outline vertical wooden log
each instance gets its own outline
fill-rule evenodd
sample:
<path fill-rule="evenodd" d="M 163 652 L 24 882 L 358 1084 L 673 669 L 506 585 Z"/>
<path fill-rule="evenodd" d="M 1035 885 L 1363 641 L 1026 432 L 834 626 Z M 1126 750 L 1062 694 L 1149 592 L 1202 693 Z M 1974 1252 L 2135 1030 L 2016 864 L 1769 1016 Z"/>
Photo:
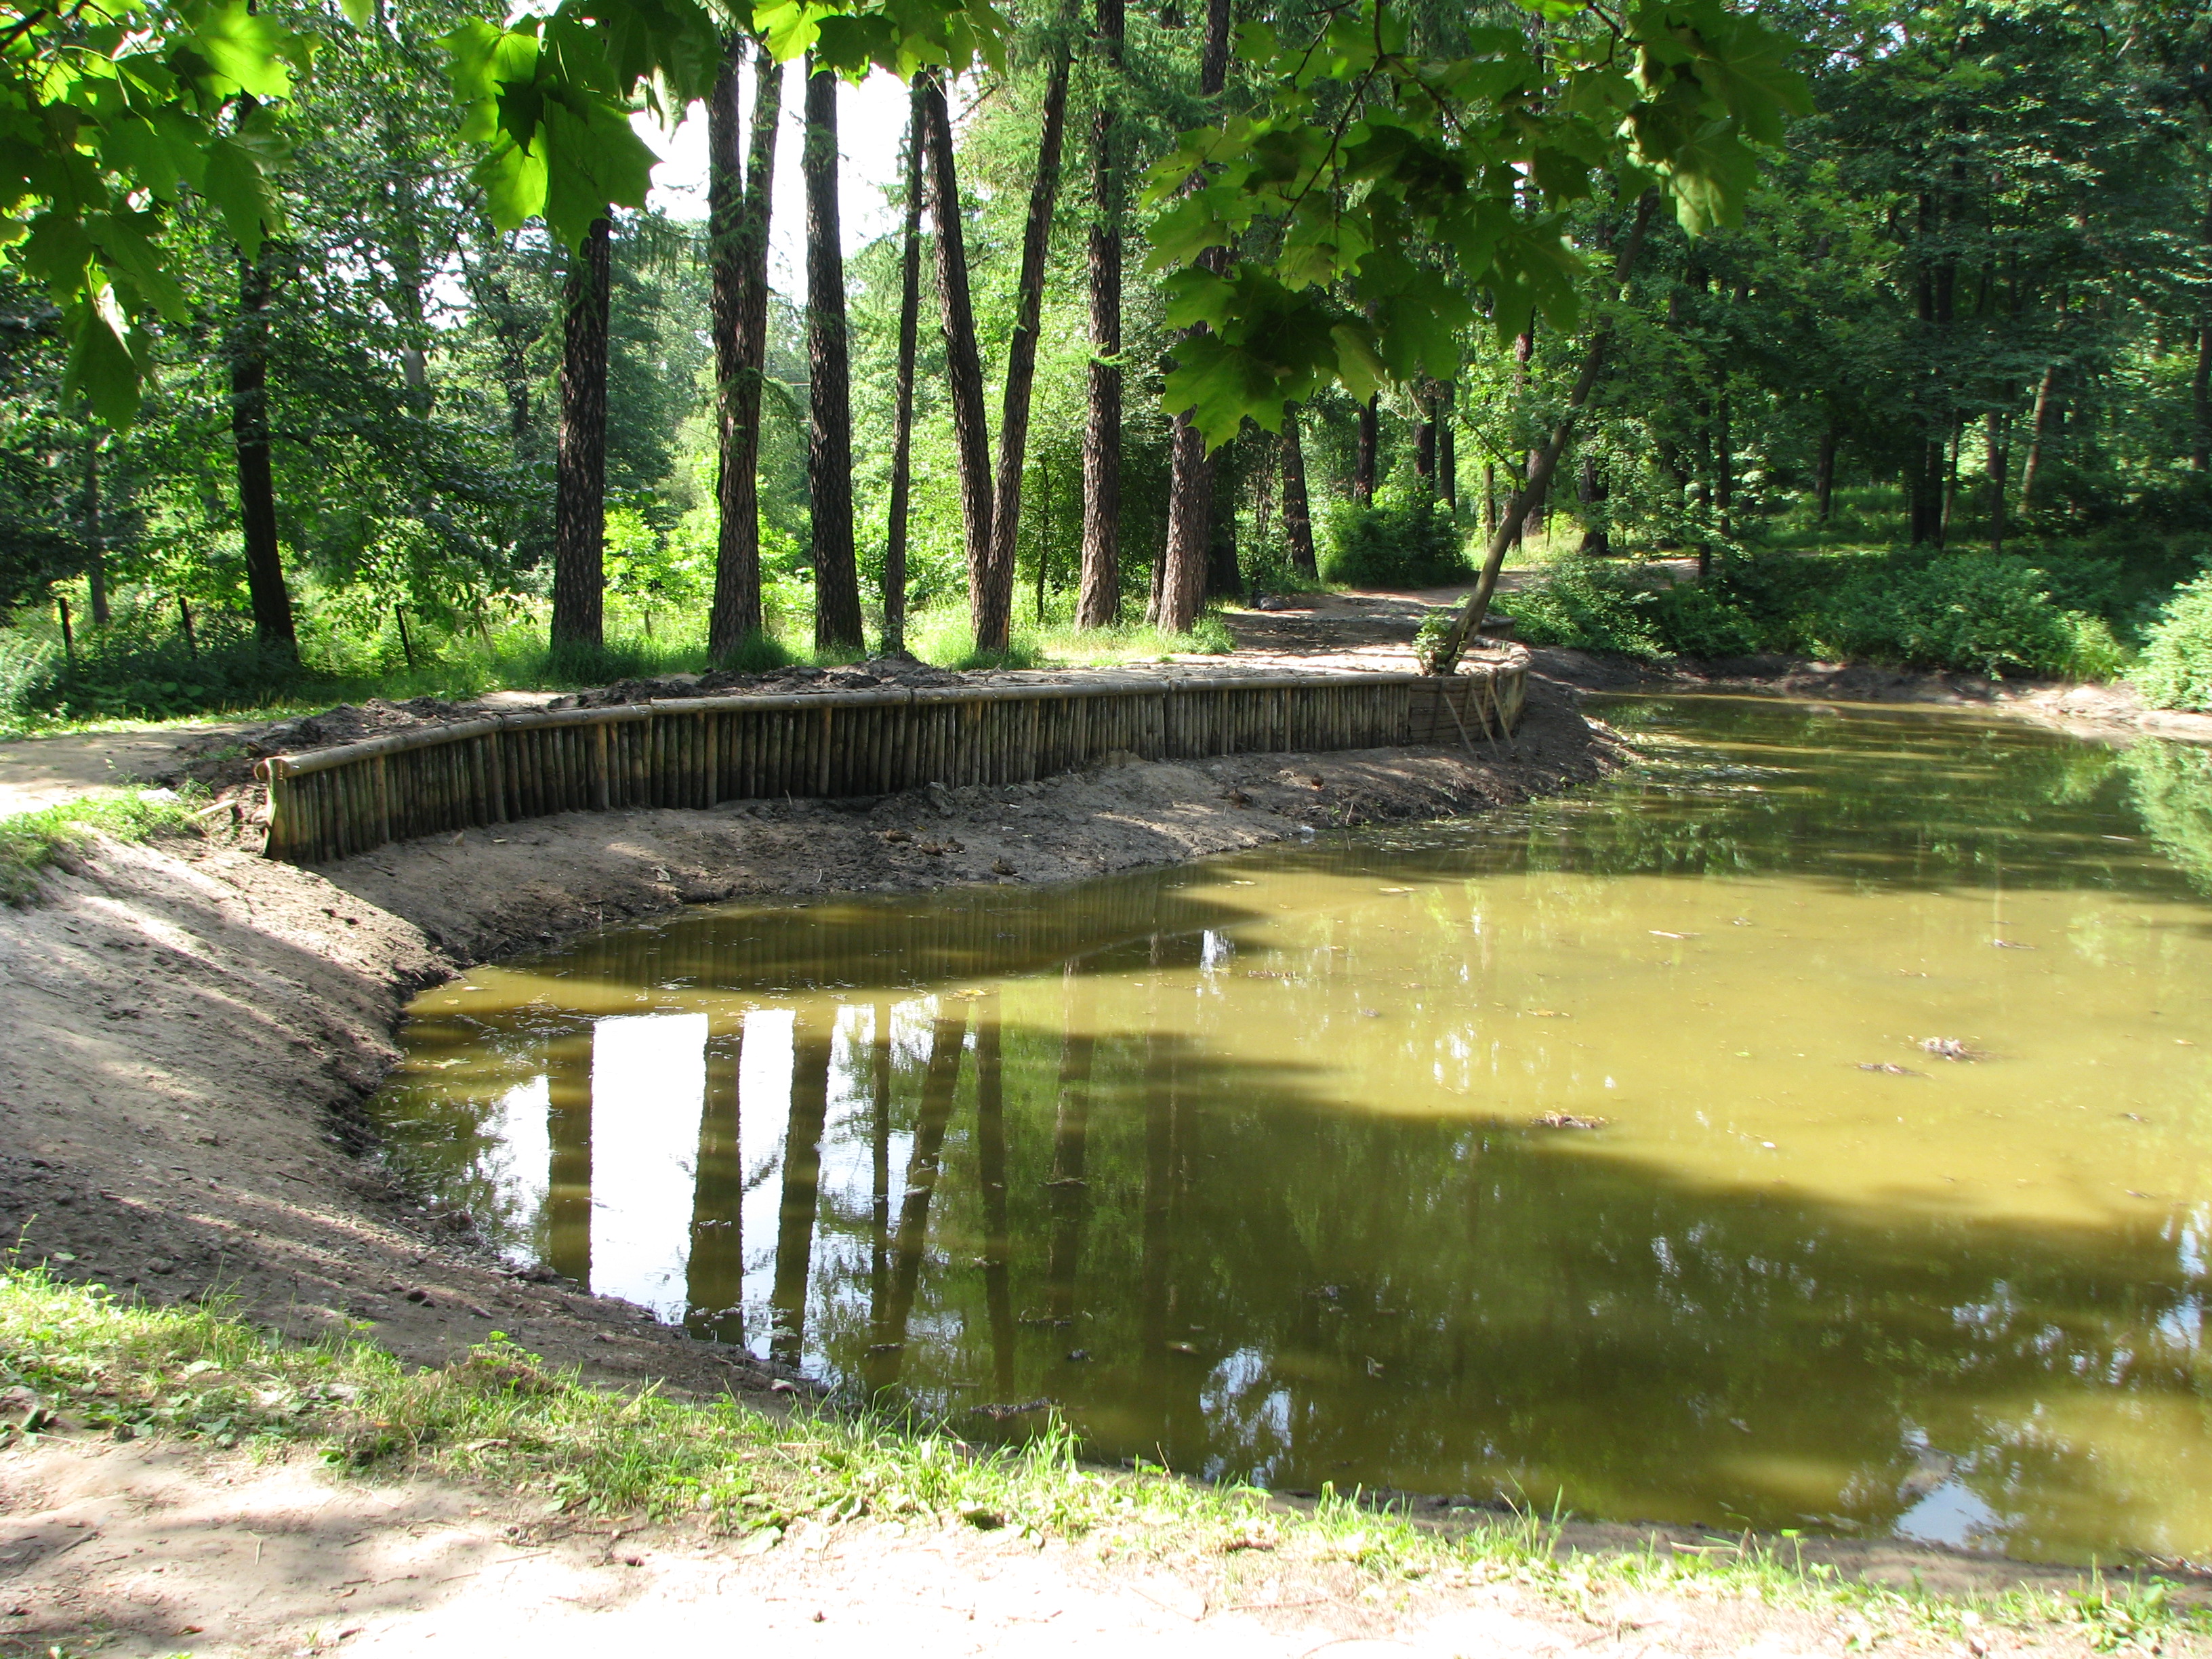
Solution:
<path fill-rule="evenodd" d="M 817 764 L 814 793 L 817 799 L 830 797 L 833 769 L 833 747 L 836 734 L 834 720 L 835 706 L 825 699 L 820 714 L 817 739 L 820 750 Z"/>

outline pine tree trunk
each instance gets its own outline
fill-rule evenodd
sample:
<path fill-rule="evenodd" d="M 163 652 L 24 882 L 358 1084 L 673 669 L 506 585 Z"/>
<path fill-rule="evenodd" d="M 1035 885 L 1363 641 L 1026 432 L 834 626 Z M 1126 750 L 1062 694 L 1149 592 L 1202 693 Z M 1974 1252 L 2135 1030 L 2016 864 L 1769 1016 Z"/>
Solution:
<path fill-rule="evenodd" d="M 111 623 L 111 610 L 106 580 L 100 463 L 101 439 L 96 433 L 88 445 L 86 465 L 85 507 L 86 576 L 91 617 L 95 627 L 106 628 Z"/>
<path fill-rule="evenodd" d="M 1832 514 L 1839 434 L 1832 419 L 1823 431 L 1816 461 L 1815 486 L 1818 521 L 1824 526 L 1830 521 Z"/>
<path fill-rule="evenodd" d="M 957 175 L 945 84 L 940 75 L 932 74 L 919 82 L 927 125 L 931 216 L 937 232 L 937 278 L 946 356 L 946 380 L 958 460 L 972 626 L 978 643 L 1005 627 L 989 613 L 994 495 L 984 392 L 959 204 Z"/>
<path fill-rule="evenodd" d="M 906 195 L 902 258 L 902 291 L 896 376 L 893 450 L 883 589 L 884 619 L 883 649 L 887 655 L 904 651 L 914 387 L 919 326 L 921 233 L 923 166 L 926 136 L 920 89 L 910 94 L 911 107 L 905 178 Z"/>
<path fill-rule="evenodd" d="M 1281 441 L 1281 452 L 1284 528 L 1294 568 L 1309 579 L 1318 580 L 1306 471 L 1296 408 L 1285 410 Z"/>
<path fill-rule="evenodd" d="M 1012 591 L 1023 481 L 1050 230 L 1059 187 L 1066 103 L 1070 71 L 1070 53 L 1064 44 L 1053 59 L 1043 104 L 1037 166 L 1024 226 L 1015 325 L 1008 348 L 994 505 L 988 630 L 982 608 L 978 607 L 975 644 L 980 650 L 1003 651 L 1009 647 Z"/>
<path fill-rule="evenodd" d="M 744 167 L 739 170 L 738 76 L 745 48 L 741 37 L 732 45 L 709 106 L 711 302 L 716 361 L 719 468 L 717 495 L 719 518 L 715 588 L 709 623 L 709 658 L 721 662 L 763 627 L 759 552 L 758 486 L 759 413 L 764 369 L 768 292 L 767 255 L 776 136 L 780 119 L 783 69 L 763 46 L 753 48 L 755 103 Z"/>
<path fill-rule="evenodd" d="M 807 206 L 807 329 L 811 413 L 808 470 L 815 594 L 815 644 L 819 650 L 839 651 L 865 648 L 865 629 L 860 604 L 853 521 L 850 375 L 843 264 L 837 199 L 836 75 L 815 66 L 810 53 L 805 88 L 805 131 L 802 161 Z"/>
<path fill-rule="evenodd" d="M 611 223 L 603 217 L 594 222 L 570 261 L 563 295 L 563 356 L 560 375 L 560 421 L 557 440 L 554 590 L 550 637 L 555 650 L 603 647 L 605 430 Z"/>
<path fill-rule="evenodd" d="M 1097 0 L 1096 26 L 1101 87 L 1093 126 L 1092 216 L 1087 247 L 1091 357 L 1087 370 L 1087 406 L 1083 451 L 1084 487 L 1081 586 L 1076 621 L 1081 629 L 1112 628 L 1120 618 L 1120 519 L 1121 500 L 1122 198 L 1118 123 L 1119 79 L 1125 34 L 1124 0 Z"/>
<path fill-rule="evenodd" d="M 1371 396 L 1360 408 L 1358 416 L 1352 493 L 1355 501 L 1364 506 L 1372 506 L 1376 486 L 1379 459 L 1379 398 Z"/>
<path fill-rule="evenodd" d="M 1437 493 L 1437 431 L 1432 396 L 1424 394 L 1416 397 L 1418 416 L 1415 434 L 1414 467 L 1421 500 L 1432 500 Z"/>
<path fill-rule="evenodd" d="M 1187 631 L 1196 619 L 1203 595 L 1213 533 L 1214 463 L 1187 410 L 1176 415 L 1171 439 L 1169 523 L 1164 561 L 1151 620 L 1158 626 L 1177 633 Z M 1231 0 L 1208 0 L 1206 33 L 1201 63 L 1200 96 L 1211 100 L 1224 91 L 1228 59 Z M 1216 271 L 1226 269 L 1226 249 L 1208 249 L 1199 257 L 1201 267 Z"/>
<path fill-rule="evenodd" d="M 289 651 L 296 641 L 291 604 L 281 560 L 274 496 L 267 388 L 267 308 L 270 290 L 269 246 L 265 241 L 258 257 L 240 259 L 240 313 L 230 349 L 231 412 L 246 578 L 257 636 L 263 644 Z"/>
<path fill-rule="evenodd" d="M 1241 599 L 1244 592 L 1239 558 L 1237 513 L 1241 477 L 1235 447 L 1226 447 L 1211 459 L 1214 475 L 1212 495 L 1205 593 L 1207 599 Z"/>

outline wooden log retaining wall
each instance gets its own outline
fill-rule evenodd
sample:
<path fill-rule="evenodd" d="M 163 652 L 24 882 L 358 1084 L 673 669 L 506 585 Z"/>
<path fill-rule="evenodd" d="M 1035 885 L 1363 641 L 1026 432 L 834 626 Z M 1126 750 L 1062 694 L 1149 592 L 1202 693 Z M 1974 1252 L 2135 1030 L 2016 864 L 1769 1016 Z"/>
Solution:
<path fill-rule="evenodd" d="M 268 856 L 305 864 L 344 858 L 393 841 L 570 811 L 709 806 L 727 799 L 883 795 L 937 782 L 948 787 L 1022 782 L 1078 769 L 1121 750 L 1146 760 L 1476 742 L 1510 732 L 1525 702 L 1525 669 L 1509 664 L 1476 665 L 1451 678 L 1401 674 L 1310 675 L 866 690 L 662 700 L 642 705 L 521 713 L 430 727 L 259 763 L 270 796 Z"/>

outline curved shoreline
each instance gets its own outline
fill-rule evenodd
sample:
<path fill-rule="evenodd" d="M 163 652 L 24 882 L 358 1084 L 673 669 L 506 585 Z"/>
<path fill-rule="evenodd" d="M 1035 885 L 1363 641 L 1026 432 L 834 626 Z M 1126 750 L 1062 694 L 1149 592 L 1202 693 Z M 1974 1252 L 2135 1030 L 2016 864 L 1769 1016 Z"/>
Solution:
<path fill-rule="evenodd" d="M 415 840 L 313 870 L 263 859 L 249 830 L 141 846 L 103 844 L 50 872 L 44 903 L 0 913 L 0 999 L 15 1036 L 0 1048 L 0 1224 L 23 1243 L 22 1259 L 162 1302 L 225 1294 L 244 1316 L 297 1338 L 362 1328 L 405 1359 L 434 1364 L 501 1328 L 553 1360 L 620 1381 L 657 1376 L 695 1392 L 771 1386 L 768 1367 L 661 1328 L 629 1304 L 516 1276 L 477 1242 L 467 1217 L 426 1209 L 380 1165 L 360 1109 L 398 1056 L 392 1039 L 409 997 L 477 962 L 688 905 L 1005 882 L 1055 883 L 1258 847 L 1316 829 L 1477 811 L 1592 780 L 1617 760 L 1619 747 L 1556 690 L 1536 697 L 1510 750 L 1371 750 L 1112 765 L 1028 784 L 921 790 L 868 801 L 734 803 L 720 809 L 586 812 Z"/>

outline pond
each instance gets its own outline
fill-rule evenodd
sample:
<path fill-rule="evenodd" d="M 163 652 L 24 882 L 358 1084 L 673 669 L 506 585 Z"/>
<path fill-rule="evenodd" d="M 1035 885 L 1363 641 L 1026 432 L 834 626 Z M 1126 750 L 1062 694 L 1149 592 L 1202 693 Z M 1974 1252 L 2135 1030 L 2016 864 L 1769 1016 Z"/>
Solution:
<path fill-rule="evenodd" d="M 1007 886 L 694 911 L 480 970 L 417 1000 L 377 1118 L 404 1157 L 509 1253 L 853 1391 L 890 1390 L 977 1436 L 1019 1434 L 1056 1405 L 1097 1455 L 1305 1491 L 1332 1482 L 1635 1518 L 1897 1536 L 2053 1559 L 2212 1556 L 2212 1376 L 2203 1323 L 2212 1233 L 2212 754 L 2148 742 L 2125 752 L 1957 714 L 1715 698 L 1631 698 L 1599 707 L 1645 758 L 1601 786 L 1477 820 L 1324 836 L 1304 844 L 1054 889 Z"/>

